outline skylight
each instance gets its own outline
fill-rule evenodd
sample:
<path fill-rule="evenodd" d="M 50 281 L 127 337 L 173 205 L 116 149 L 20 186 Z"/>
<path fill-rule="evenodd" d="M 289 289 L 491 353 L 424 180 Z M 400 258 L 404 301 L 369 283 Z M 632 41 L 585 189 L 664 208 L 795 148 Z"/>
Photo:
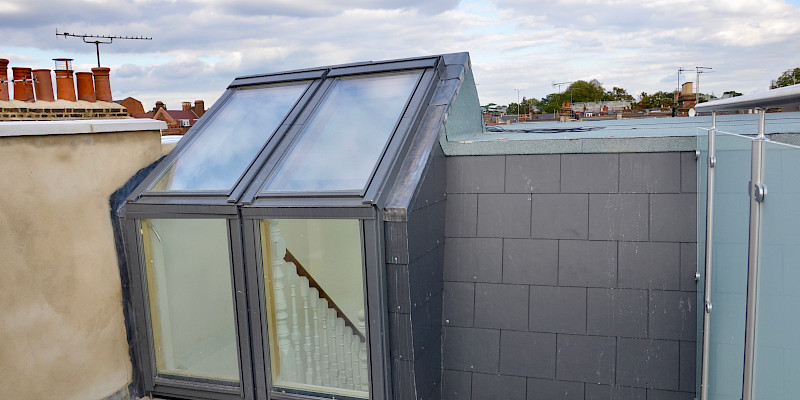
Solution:
<path fill-rule="evenodd" d="M 280 164 L 264 190 L 271 191 L 306 192 L 311 191 L 360 191 L 365 187 L 391 136 L 421 75 L 421 71 L 337 78 L 327 95 Z"/>
<path fill-rule="evenodd" d="M 235 184 L 308 86 L 308 81 L 287 85 L 272 85 L 234 91 L 231 97 L 195 137 L 196 138 L 156 182 L 150 189 L 157 191 L 200 191 L 228 190 Z"/>

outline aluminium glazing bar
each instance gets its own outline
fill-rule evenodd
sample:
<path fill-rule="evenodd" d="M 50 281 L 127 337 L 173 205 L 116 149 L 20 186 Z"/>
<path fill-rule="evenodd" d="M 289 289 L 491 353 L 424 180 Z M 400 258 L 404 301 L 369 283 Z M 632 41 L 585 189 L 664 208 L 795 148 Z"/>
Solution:
<path fill-rule="evenodd" d="M 766 193 L 766 188 L 763 184 L 762 179 L 763 159 L 762 155 L 763 143 L 768 140 L 765 136 L 765 109 L 758 109 L 759 117 L 758 136 L 752 141 L 751 160 L 751 181 L 748 189 L 750 197 L 750 216 L 748 250 L 748 270 L 745 341 L 745 351 L 742 400 L 753 400 L 753 380 L 755 368 L 756 320 L 758 277 L 760 242 L 761 204 Z"/>
<path fill-rule="evenodd" d="M 715 154 L 716 112 L 712 112 L 712 127 L 708 132 L 707 178 L 706 201 L 706 226 L 704 264 L 705 265 L 704 280 L 703 335 L 702 341 L 701 400 L 708 400 L 708 395 L 710 352 L 710 315 L 712 307 L 711 304 L 711 283 L 712 261 L 714 194 L 714 168 L 716 161 Z"/>

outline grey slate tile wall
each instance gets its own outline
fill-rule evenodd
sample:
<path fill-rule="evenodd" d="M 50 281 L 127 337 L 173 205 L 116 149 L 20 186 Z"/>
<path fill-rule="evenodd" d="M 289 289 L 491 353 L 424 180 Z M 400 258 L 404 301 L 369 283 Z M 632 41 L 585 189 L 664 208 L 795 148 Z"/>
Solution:
<path fill-rule="evenodd" d="M 478 399 L 521 399 L 532 400 L 693 399 L 695 383 L 696 317 L 695 259 L 696 243 L 696 164 L 693 153 L 616 153 L 608 154 L 517 155 L 448 157 L 444 260 L 442 372 L 442 398 L 446 400 Z"/>
<path fill-rule="evenodd" d="M 444 238 L 446 201 L 445 190 L 445 157 L 440 147 L 436 144 L 430 156 L 421 182 L 407 210 L 407 221 L 385 223 L 387 242 L 386 256 L 389 316 L 390 355 L 392 368 L 392 388 L 394 400 L 439 400 L 441 396 L 441 352 L 442 326 Z"/>

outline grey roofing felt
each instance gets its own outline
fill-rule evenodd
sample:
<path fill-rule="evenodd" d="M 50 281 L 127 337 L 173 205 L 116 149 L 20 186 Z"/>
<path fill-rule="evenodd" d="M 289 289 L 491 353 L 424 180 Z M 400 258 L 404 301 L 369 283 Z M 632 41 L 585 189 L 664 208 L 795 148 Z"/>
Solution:
<path fill-rule="evenodd" d="M 496 126 L 503 131 L 470 133 L 448 131 L 440 140 L 446 155 L 556 154 L 565 153 L 646 152 L 681 151 L 694 151 L 696 147 L 696 135 L 706 134 L 706 129 L 711 127 L 711 116 L 700 116 L 691 118 L 645 118 L 614 120 L 562 122 L 553 121 L 524 123 Z M 766 114 L 766 134 L 777 134 L 772 140 L 793 144 L 800 144 L 800 113 L 796 112 Z M 738 134 L 756 134 L 758 121 L 757 114 L 740 114 L 736 115 L 722 115 L 717 117 L 717 128 L 721 131 Z"/>

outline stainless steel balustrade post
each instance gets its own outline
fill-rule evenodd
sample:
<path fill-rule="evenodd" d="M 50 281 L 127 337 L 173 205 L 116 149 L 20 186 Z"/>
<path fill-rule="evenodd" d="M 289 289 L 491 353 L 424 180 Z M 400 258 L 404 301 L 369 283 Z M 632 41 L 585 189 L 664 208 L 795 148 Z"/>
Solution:
<path fill-rule="evenodd" d="M 762 180 L 763 160 L 763 143 L 768 140 L 765 136 L 765 109 L 759 108 L 758 136 L 752 141 L 751 160 L 751 179 L 748 189 L 750 197 L 750 214 L 748 252 L 748 273 L 746 315 L 745 350 L 742 400 L 753 400 L 753 380 L 755 368 L 755 350 L 756 340 L 758 273 L 760 246 L 761 205 L 767 192 Z"/>
<path fill-rule="evenodd" d="M 704 262 L 705 266 L 704 275 L 703 335 L 702 342 L 701 400 L 708 400 L 709 369 L 710 335 L 711 291 L 712 253 L 713 236 L 714 174 L 714 168 L 716 161 L 715 154 L 716 112 L 712 112 L 712 126 L 708 133 L 707 177 L 706 202 L 706 225 Z"/>

